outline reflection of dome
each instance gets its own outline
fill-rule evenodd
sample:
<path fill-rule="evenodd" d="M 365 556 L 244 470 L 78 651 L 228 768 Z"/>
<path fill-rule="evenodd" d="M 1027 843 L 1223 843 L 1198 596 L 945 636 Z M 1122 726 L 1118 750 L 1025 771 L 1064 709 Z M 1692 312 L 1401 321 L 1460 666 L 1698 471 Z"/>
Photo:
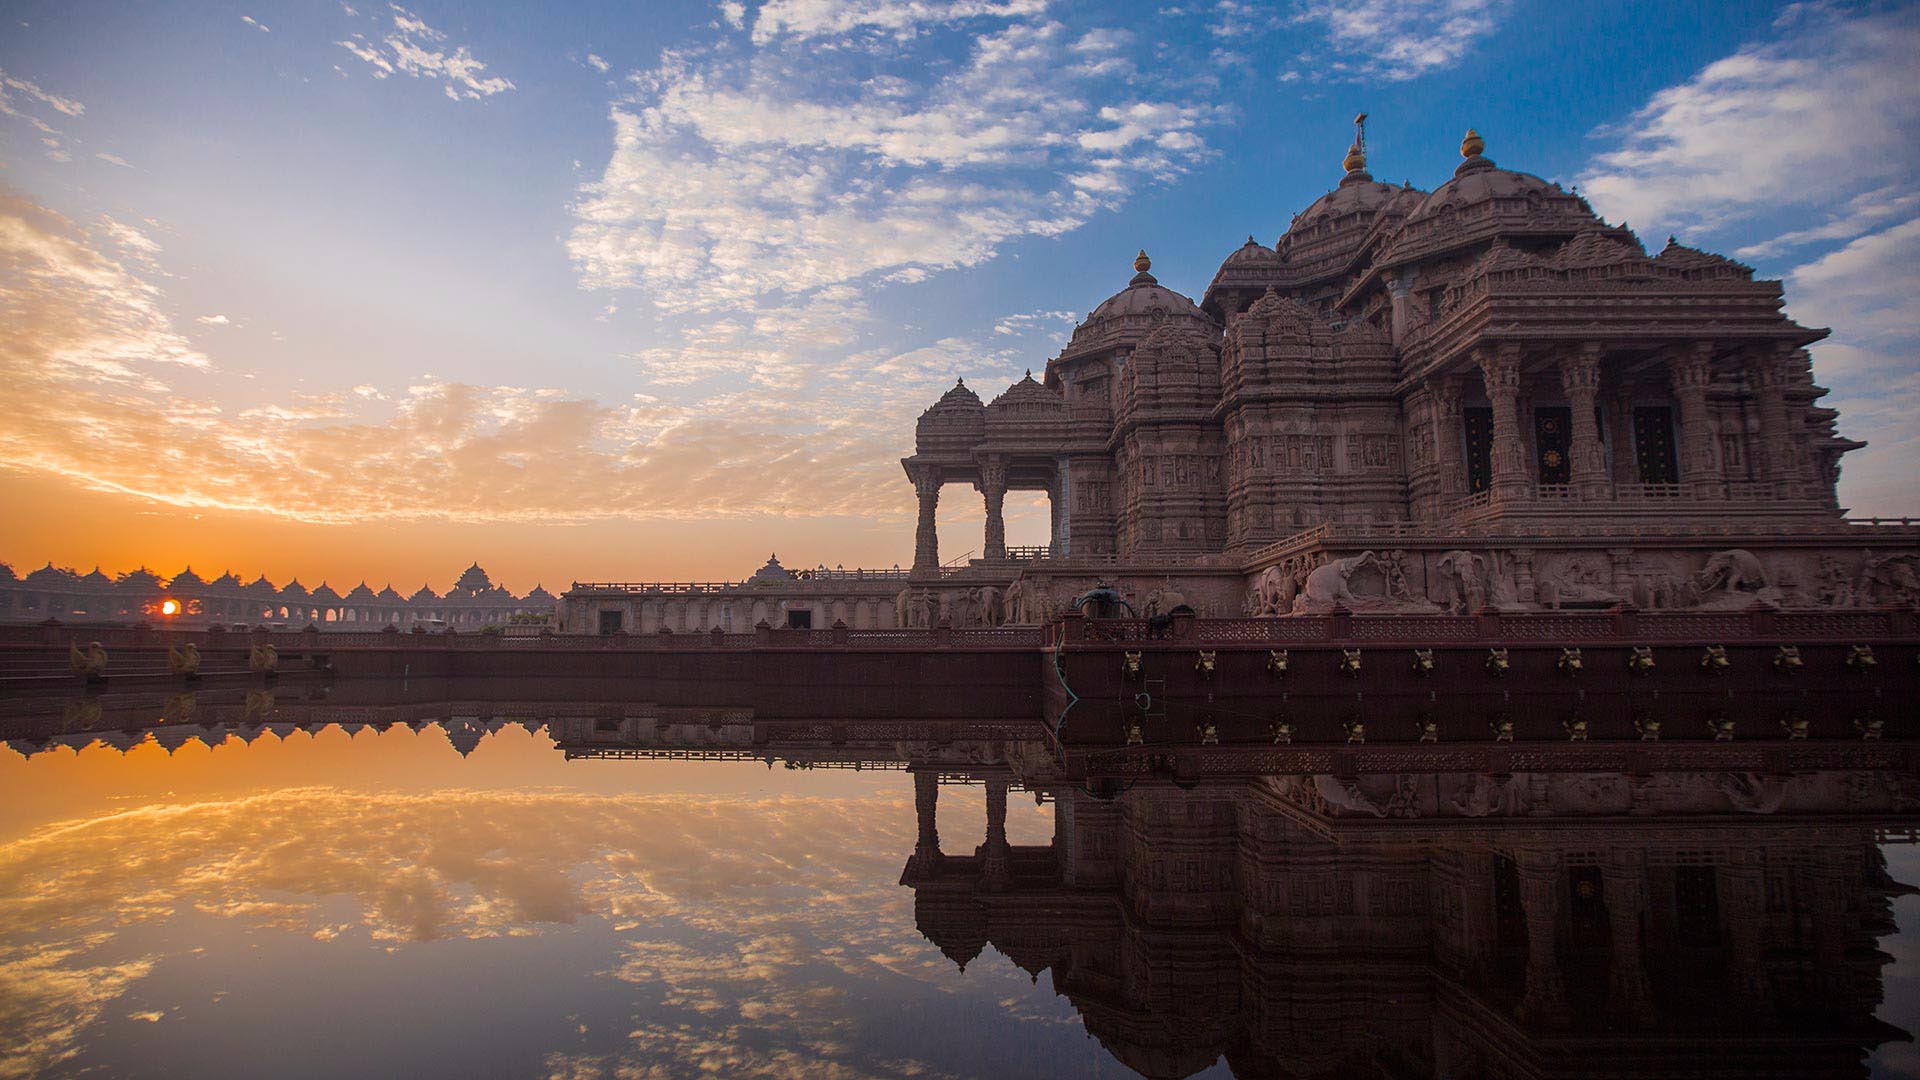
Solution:
<path fill-rule="evenodd" d="M 967 891 L 954 891 L 923 886 L 915 889 L 914 904 L 916 925 L 923 935 L 964 972 L 966 965 L 981 954 L 987 944 L 987 913 L 983 906 L 975 902 Z"/>

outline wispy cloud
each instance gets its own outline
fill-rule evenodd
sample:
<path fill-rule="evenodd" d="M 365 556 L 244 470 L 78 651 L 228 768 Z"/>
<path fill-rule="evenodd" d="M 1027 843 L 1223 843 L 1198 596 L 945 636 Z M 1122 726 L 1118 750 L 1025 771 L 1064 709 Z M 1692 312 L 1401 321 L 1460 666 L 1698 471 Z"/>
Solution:
<path fill-rule="evenodd" d="M 64 132 L 53 123 L 50 117 L 78 118 L 84 115 L 86 107 L 77 100 L 47 91 L 34 82 L 0 70 L 0 116 L 22 123 L 33 129 L 44 154 L 53 161 L 70 162 L 72 155 L 66 144 Z"/>
<path fill-rule="evenodd" d="M 263 32 L 270 32 L 270 27 L 249 15 L 241 15 L 240 17 L 242 22 Z"/>
<path fill-rule="evenodd" d="M 516 88 L 506 76 L 486 75 L 486 65 L 473 57 L 465 45 L 455 46 L 449 51 L 442 47 L 447 35 L 427 24 L 419 15 L 398 5 L 390 4 L 392 29 L 375 40 L 357 32 L 336 43 L 367 64 L 375 78 L 385 78 L 396 73 L 416 78 L 445 81 L 442 90 L 450 100 L 477 100 Z"/>
<path fill-rule="evenodd" d="M 1626 122 L 1596 134 L 1612 145 L 1578 179 L 1584 193 L 1601 213 L 1655 232 L 1701 233 L 1744 218 L 1793 208 L 1821 210 L 1861 193 L 1894 185 L 1893 197 L 1916 189 L 1912 178 L 1920 165 L 1920 96 L 1912 91 L 1911 67 L 1920 50 L 1920 8 L 1847 15 L 1822 6 L 1796 5 L 1782 17 L 1773 40 L 1753 44 L 1709 65 L 1687 81 L 1658 93 Z"/>
<path fill-rule="evenodd" d="M 766 44 L 782 37 L 797 41 L 819 38 L 838 38 L 863 32 L 877 33 L 904 40 L 928 29 L 979 19 L 1000 20 L 1040 15 L 1048 8 L 1045 0 L 819 0 L 768 0 L 756 13 L 751 33 L 755 44 Z M 730 23 L 740 26 L 743 13 L 727 15 Z"/>
<path fill-rule="evenodd" d="M 729 50 L 673 52 L 611 108 L 615 144 L 606 168 L 576 204 L 570 248 L 584 286 L 599 289 L 641 289 L 658 309 L 682 312 L 725 308 L 755 298 L 866 280 L 916 280 L 933 271 L 982 263 L 1017 237 L 1058 235 L 1123 202 L 1140 184 L 1176 175 L 1207 153 L 1202 131 L 1218 114 L 1205 104 L 1145 96 L 1143 87 L 1075 74 L 1073 45 L 1087 40 L 1043 18 L 1020 18 L 994 29 L 976 28 L 963 64 L 933 78 L 909 44 L 880 56 L 819 47 L 828 34 L 934 25 L 963 7 L 973 18 L 1004 18 L 1027 5 L 908 5 L 924 17 L 905 24 L 879 23 L 882 7 L 784 8 L 773 12 L 781 33 L 758 35 L 774 43 L 745 57 Z"/>

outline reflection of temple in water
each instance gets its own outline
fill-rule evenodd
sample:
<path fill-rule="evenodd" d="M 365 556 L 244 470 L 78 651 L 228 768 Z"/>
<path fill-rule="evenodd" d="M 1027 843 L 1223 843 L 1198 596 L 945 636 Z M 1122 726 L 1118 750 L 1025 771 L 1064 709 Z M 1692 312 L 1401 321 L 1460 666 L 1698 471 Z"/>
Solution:
<path fill-rule="evenodd" d="M 274 687 L 160 695 L 110 693 L 9 701 L 0 712 L 0 738 L 25 755 L 92 745 L 218 743 L 305 731 L 440 727 L 463 756 L 511 723 L 547 733 L 566 757 L 741 761 L 776 767 L 908 769 L 915 789 L 916 841 L 902 872 L 919 930 L 962 970 L 990 947 L 1070 1000 L 1088 1030 L 1123 1064 L 1148 1076 L 1185 1077 L 1224 1058 L 1236 1075 L 1302 1077 L 1861 1077 L 1871 1048 L 1906 1034 L 1878 1019 L 1891 898 L 1908 890 L 1890 878 L 1878 844 L 1911 839 L 1920 820 L 1920 778 L 1907 743 L 1872 741 L 1734 756 L 1740 744 L 1650 744 L 1619 753 L 1602 744 L 1535 744 L 1490 766 L 1428 744 L 1328 751 L 1333 769 L 1266 770 L 1273 748 L 1212 747 L 1188 768 L 1154 748 L 1107 749 L 1106 772 L 1069 771 L 1073 756 L 1039 738 L 1034 721 L 770 721 L 738 708 L 690 709 L 624 701 L 579 682 L 575 694 L 492 696 L 482 684 L 287 680 Z M 1048 845 L 1011 845 L 1006 828 L 1008 794 L 1025 792 L 1052 806 L 1055 835 Z M 988 830 L 978 845 L 940 836 L 938 809 L 983 790 Z"/>
<path fill-rule="evenodd" d="M 1882 990 L 1877 938 L 1893 931 L 1889 898 L 1909 890 L 1887 876 L 1875 821 L 1913 816 L 1912 775 L 1840 772 L 1782 777 L 1702 773 L 1635 778 L 1593 775 L 1284 777 L 1216 789 L 1142 785 L 1101 800 L 1078 788 L 1058 792 L 1054 842 L 1033 848 L 1008 845 L 1004 828 L 1008 773 L 985 772 L 988 836 L 973 854 L 941 854 L 937 829 L 938 770 L 915 772 L 920 839 L 903 873 L 923 933 L 962 968 L 990 945 L 1036 978 L 1045 971 L 1116 1058 L 1146 1076 L 1186 1077 L 1224 1056 L 1237 1076 L 1544 1077 L 1863 1076 L 1870 1048 L 1906 1034 L 1873 1018 Z"/>

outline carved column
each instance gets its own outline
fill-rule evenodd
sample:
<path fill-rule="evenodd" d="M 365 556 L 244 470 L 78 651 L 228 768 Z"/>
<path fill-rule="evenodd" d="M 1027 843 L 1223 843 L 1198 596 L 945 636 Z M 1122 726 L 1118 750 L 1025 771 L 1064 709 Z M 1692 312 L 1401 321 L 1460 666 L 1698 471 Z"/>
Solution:
<path fill-rule="evenodd" d="M 1004 776 L 990 776 L 985 779 L 987 824 L 986 838 L 982 848 L 984 882 L 990 888 L 1003 888 L 1010 879 L 1010 849 L 1006 834 L 1006 825 L 1008 782 Z"/>
<path fill-rule="evenodd" d="M 936 573 L 939 566 L 937 527 L 936 519 L 941 477 L 937 468 L 922 467 L 912 474 L 918 500 L 918 517 L 914 563 L 912 569 L 913 574 Z"/>
<path fill-rule="evenodd" d="M 937 830 L 938 771 L 924 768 L 914 771 L 915 803 L 918 832 L 914 853 L 909 868 L 921 873 L 931 873 L 942 859 Z"/>
<path fill-rule="evenodd" d="M 1750 447 L 1754 476 L 1772 484 L 1776 497 L 1800 498 L 1800 477 L 1794 468 L 1789 417 L 1785 396 L 1788 377 L 1782 349 L 1761 348 L 1748 353 L 1746 370 L 1754 390 L 1758 430 L 1754 445 Z"/>
<path fill-rule="evenodd" d="M 1813 980 L 1816 991 L 1828 999 L 1836 1002 L 1849 992 L 1845 955 L 1850 924 L 1850 883 L 1858 878 L 1858 851 L 1839 845 L 1824 845 L 1815 851 L 1813 865 L 1807 870 L 1807 880 L 1811 888 L 1812 954 Z"/>
<path fill-rule="evenodd" d="M 1616 850 L 1602 867 L 1604 897 L 1611 940 L 1608 986 L 1609 1005 L 1615 1012 L 1642 1025 L 1652 1024 L 1655 1014 L 1642 951 L 1642 928 L 1647 906 L 1647 883 L 1643 852 L 1636 850 Z"/>
<path fill-rule="evenodd" d="M 1523 1019 L 1540 1027 L 1558 1027 L 1568 1019 L 1569 1012 L 1564 985 L 1558 966 L 1557 948 L 1563 863 L 1559 851 L 1523 850 L 1513 852 L 1518 870 L 1520 896 L 1528 937 L 1527 966 L 1521 1012 Z"/>
<path fill-rule="evenodd" d="M 1494 859 L 1491 852 L 1479 849 L 1464 849 L 1461 854 L 1462 894 L 1461 898 L 1463 951 L 1465 955 L 1467 980 L 1482 984 L 1491 977 L 1494 940 L 1497 932 Z"/>
<path fill-rule="evenodd" d="M 1461 478 L 1463 427 L 1462 392 L 1458 376 L 1442 376 L 1425 380 L 1431 403 L 1433 449 L 1441 514 L 1445 512 L 1465 488 Z"/>
<path fill-rule="evenodd" d="M 1391 297 L 1391 339 L 1396 350 L 1403 345 L 1412 325 L 1411 294 L 1415 279 L 1414 273 L 1409 270 L 1387 279 L 1386 283 Z"/>
<path fill-rule="evenodd" d="M 1006 559 L 1005 528 L 1003 510 L 1008 481 L 1008 466 L 1004 457 L 991 456 L 982 460 L 979 489 L 984 496 L 986 516 L 983 556 L 988 561 L 1000 561 Z"/>
<path fill-rule="evenodd" d="M 1480 347 L 1475 350 L 1475 358 L 1481 369 L 1488 398 L 1492 408 L 1492 426 L 1490 455 L 1492 496 L 1495 501 L 1525 499 L 1529 492 L 1526 446 L 1520 427 L 1519 401 L 1521 349 L 1518 345 L 1509 343 L 1491 347 Z"/>
<path fill-rule="evenodd" d="M 1570 481 L 1576 493 L 1583 499 L 1611 499 L 1613 486 L 1606 473 L 1605 457 L 1595 412 L 1600 376 L 1601 345 L 1588 342 L 1577 353 L 1561 358 L 1562 387 L 1571 409 L 1570 452 Z"/>
<path fill-rule="evenodd" d="M 1678 412 L 1680 464 L 1680 479 L 1689 497 L 1696 499 L 1717 499 L 1725 497 L 1724 484 L 1715 467 L 1715 452 L 1708 417 L 1707 393 L 1712 377 L 1712 343 L 1697 341 L 1676 352 L 1670 362 L 1670 378 Z"/>
<path fill-rule="evenodd" d="M 1763 852 L 1755 848 L 1737 848 L 1729 851 L 1726 862 L 1717 869 L 1716 882 L 1726 939 L 1727 969 L 1733 992 L 1750 1012 L 1760 1012 L 1766 1009 L 1768 1001 L 1768 982 L 1763 953 L 1766 914 Z"/>

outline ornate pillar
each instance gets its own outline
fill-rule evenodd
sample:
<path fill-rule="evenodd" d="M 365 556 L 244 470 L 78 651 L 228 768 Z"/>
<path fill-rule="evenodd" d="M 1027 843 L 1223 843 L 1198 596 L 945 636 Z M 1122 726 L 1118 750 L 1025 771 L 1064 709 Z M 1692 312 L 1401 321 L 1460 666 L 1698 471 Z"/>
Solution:
<path fill-rule="evenodd" d="M 984 497 L 986 515 L 983 556 L 988 561 L 1000 561 L 1006 558 L 1005 528 L 1003 511 L 1008 479 L 1008 466 L 1005 458 L 995 455 L 981 461 L 981 480 L 978 486 Z"/>
<path fill-rule="evenodd" d="M 1602 882 L 1611 940 L 1608 985 L 1609 1005 L 1616 1013 L 1642 1025 L 1652 1024 L 1655 1014 L 1642 951 L 1642 926 L 1647 907 L 1647 887 L 1644 853 L 1638 850 L 1619 849 L 1612 852 L 1607 862 L 1602 865 Z"/>
<path fill-rule="evenodd" d="M 1736 848 L 1729 851 L 1726 861 L 1717 869 L 1716 882 L 1725 933 L 1727 968 L 1732 991 L 1750 1012 L 1763 1012 L 1768 1006 L 1768 981 L 1763 952 L 1766 914 L 1763 851 L 1757 848 Z"/>
<path fill-rule="evenodd" d="M 1396 350 L 1403 345 L 1412 326 L 1411 297 L 1415 276 L 1410 269 L 1387 279 L 1386 283 L 1391 297 L 1391 339 Z"/>
<path fill-rule="evenodd" d="M 918 500 L 918 518 L 914 561 L 912 569 L 913 574 L 937 573 L 939 562 L 936 515 L 941 481 L 939 470 L 934 467 L 921 467 L 912 474 Z"/>
<path fill-rule="evenodd" d="M 1708 423 L 1707 391 L 1711 382 L 1713 346 L 1710 342 L 1695 342 L 1677 351 L 1670 362 L 1670 378 L 1678 412 L 1680 464 L 1680 479 L 1689 497 L 1696 499 L 1718 499 L 1725 496 L 1724 484 L 1716 469 L 1713 436 Z"/>
<path fill-rule="evenodd" d="M 1557 946 L 1560 909 L 1559 892 L 1564 875 L 1561 854 L 1557 851 L 1519 849 L 1514 852 L 1528 940 L 1526 977 L 1521 1010 L 1523 1020 L 1541 1027 L 1558 1027 L 1568 1019 L 1569 1013 L 1564 985 L 1558 966 Z"/>
<path fill-rule="evenodd" d="M 1476 348 L 1475 359 L 1480 367 L 1493 416 L 1490 454 L 1492 498 L 1496 501 L 1523 499 L 1529 494 L 1529 472 L 1526 461 L 1526 446 L 1519 422 L 1520 346 L 1507 342 L 1497 346 Z"/>
<path fill-rule="evenodd" d="M 1811 888 L 1812 953 L 1813 981 L 1816 992 L 1831 1001 L 1837 1002 L 1849 994 L 1845 954 L 1850 926 L 1850 884 L 1859 878 L 1858 849 L 1838 844 L 1827 844 L 1817 849 L 1806 877 Z"/>
<path fill-rule="evenodd" d="M 1459 376 L 1441 376 L 1425 380 L 1431 403 L 1432 431 L 1434 440 L 1433 457 L 1436 467 L 1440 512 L 1444 513 L 1464 490 L 1461 474 L 1463 427 L 1462 396 Z"/>
<path fill-rule="evenodd" d="M 1483 983 L 1491 978 L 1494 941 L 1497 931 L 1494 858 L 1491 852 L 1478 848 L 1461 850 L 1461 896 L 1462 941 L 1467 981 Z"/>
<path fill-rule="evenodd" d="M 1754 390 L 1758 430 L 1754 445 L 1750 447 L 1754 476 L 1772 484 L 1776 497 L 1796 498 L 1801 496 L 1799 475 L 1794 467 L 1790 425 L 1785 393 L 1788 377 L 1786 369 L 1784 348 L 1760 348 L 1748 353 L 1746 370 Z"/>
<path fill-rule="evenodd" d="M 930 768 L 914 770 L 915 804 L 918 832 L 914 853 L 910 861 L 910 868 L 922 873 L 931 873 L 942 860 L 937 829 L 938 770 Z"/>
<path fill-rule="evenodd" d="M 1006 834 L 1006 825 L 1008 782 L 1004 776 L 990 776 L 985 778 L 987 826 L 985 842 L 981 848 L 984 882 L 990 888 L 1003 888 L 1010 879 L 1010 848 Z"/>
<path fill-rule="evenodd" d="M 1576 493 L 1583 499 L 1611 499 L 1612 484 L 1606 473 L 1605 458 L 1595 413 L 1600 375 L 1601 346 L 1597 343 L 1586 343 L 1575 353 L 1561 359 L 1561 378 L 1563 391 L 1569 402 L 1571 412 L 1570 449 L 1570 481 Z"/>

